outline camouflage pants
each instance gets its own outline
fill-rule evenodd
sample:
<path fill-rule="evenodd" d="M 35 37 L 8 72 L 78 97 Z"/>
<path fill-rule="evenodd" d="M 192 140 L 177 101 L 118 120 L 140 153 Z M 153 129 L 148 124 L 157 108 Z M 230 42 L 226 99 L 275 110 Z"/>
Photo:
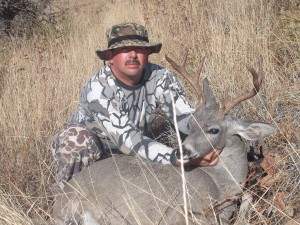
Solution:
<path fill-rule="evenodd" d="M 63 187 L 65 182 L 71 179 L 73 175 L 81 171 L 85 167 L 87 167 L 96 161 L 105 158 L 109 156 L 101 147 L 101 143 L 96 142 L 97 138 L 89 131 L 82 125 L 78 124 L 73 124 L 71 125 L 66 125 L 54 135 L 51 146 L 51 150 L 57 167 L 57 177 L 56 184 L 53 185 L 53 192 L 56 193 L 61 191 Z"/>

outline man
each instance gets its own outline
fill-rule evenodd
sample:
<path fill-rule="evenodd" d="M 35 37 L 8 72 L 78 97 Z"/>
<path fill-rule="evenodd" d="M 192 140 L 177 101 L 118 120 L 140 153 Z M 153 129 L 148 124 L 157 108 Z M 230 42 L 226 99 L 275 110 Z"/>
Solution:
<path fill-rule="evenodd" d="M 194 110 L 187 101 L 183 90 L 175 77 L 168 71 L 160 66 L 148 62 L 149 55 L 160 52 L 162 43 L 150 43 L 148 39 L 147 30 L 141 25 L 133 23 L 115 25 L 107 31 L 108 49 L 96 51 L 99 58 L 106 61 L 106 65 L 87 82 L 83 89 L 78 107 L 67 124 L 53 137 L 52 151 L 57 167 L 57 181 L 60 187 L 75 174 L 97 160 L 105 158 L 113 154 L 137 155 L 155 162 L 166 164 L 181 165 L 176 156 L 177 150 L 157 142 L 144 135 L 145 131 L 154 118 L 156 108 L 160 106 L 172 123 L 174 114 L 172 104 L 175 104 L 177 118 L 179 130 L 186 135 L 189 131 L 188 122 L 191 114 Z M 219 161 L 216 154 L 212 153 L 203 158 L 191 160 L 187 165 L 202 166 L 213 166 Z M 171 93 L 175 97 L 172 103 Z"/>

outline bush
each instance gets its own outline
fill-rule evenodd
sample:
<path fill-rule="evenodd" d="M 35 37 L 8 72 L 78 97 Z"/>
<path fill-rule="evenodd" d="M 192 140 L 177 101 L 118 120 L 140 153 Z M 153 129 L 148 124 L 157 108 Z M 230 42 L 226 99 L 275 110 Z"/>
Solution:
<path fill-rule="evenodd" d="M 52 0 L 40 0 L 36 1 L 28 0 L 0 0 L 0 35 L 17 36 L 31 36 L 35 32 L 45 25 L 50 25 L 55 27 L 56 22 L 56 14 L 51 6 Z"/>

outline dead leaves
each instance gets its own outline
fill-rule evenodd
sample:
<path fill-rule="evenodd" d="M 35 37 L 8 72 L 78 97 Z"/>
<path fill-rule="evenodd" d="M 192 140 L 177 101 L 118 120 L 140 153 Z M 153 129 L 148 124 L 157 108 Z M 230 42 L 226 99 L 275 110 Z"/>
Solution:
<path fill-rule="evenodd" d="M 275 169 L 275 167 L 276 161 L 274 156 L 270 155 L 265 155 L 263 160 L 260 164 L 260 165 L 265 172 L 269 175 L 271 176 L 274 175 L 276 167 Z"/>
<path fill-rule="evenodd" d="M 287 176 L 286 171 L 279 170 L 278 157 L 275 156 L 270 154 L 266 154 L 268 155 L 265 155 L 263 160 L 260 164 L 260 166 L 263 170 L 266 176 L 262 176 L 259 180 L 258 178 L 258 187 L 266 191 L 269 191 L 272 186 L 275 187 L 278 185 L 278 188 L 282 182 L 283 179 Z M 290 219 L 288 224 L 299 224 L 297 223 L 299 222 L 292 218 L 298 217 L 295 214 L 295 208 L 292 206 L 287 204 L 287 199 L 289 194 L 288 192 L 277 189 L 276 192 L 273 192 L 273 198 L 271 202 L 269 202 L 271 207 L 269 209 L 269 213 L 276 211 L 280 211 L 282 213 Z"/>
<path fill-rule="evenodd" d="M 260 164 L 261 167 L 267 175 L 263 177 L 259 183 L 260 186 L 266 189 L 275 184 L 280 180 L 282 179 L 282 173 L 278 172 L 276 166 L 277 160 L 275 156 L 268 154 L 269 155 L 265 155 L 263 160 Z"/>

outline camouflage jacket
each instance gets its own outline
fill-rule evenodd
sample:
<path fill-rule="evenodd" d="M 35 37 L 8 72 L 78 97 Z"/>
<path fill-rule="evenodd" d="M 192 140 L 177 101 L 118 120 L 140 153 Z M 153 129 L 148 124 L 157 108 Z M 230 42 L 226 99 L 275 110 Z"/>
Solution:
<path fill-rule="evenodd" d="M 171 92 L 175 101 L 176 116 L 179 130 L 187 135 L 189 131 L 188 122 L 191 114 L 194 110 L 186 99 L 185 94 L 176 78 L 167 70 L 155 64 L 148 63 L 144 71 L 143 77 L 139 85 L 135 86 L 129 86 L 123 83 L 114 76 L 109 66 L 106 66 L 97 73 L 85 84 L 81 94 L 79 106 L 69 121 L 70 124 L 77 123 L 83 124 L 99 138 L 101 143 L 105 150 L 113 153 L 120 151 L 125 154 L 132 155 L 136 154 L 147 159 L 165 164 L 176 163 L 176 150 L 157 142 L 144 135 L 144 131 L 154 118 L 156 109 L 159 105 L 173 123 L 173 112 Z"/>

